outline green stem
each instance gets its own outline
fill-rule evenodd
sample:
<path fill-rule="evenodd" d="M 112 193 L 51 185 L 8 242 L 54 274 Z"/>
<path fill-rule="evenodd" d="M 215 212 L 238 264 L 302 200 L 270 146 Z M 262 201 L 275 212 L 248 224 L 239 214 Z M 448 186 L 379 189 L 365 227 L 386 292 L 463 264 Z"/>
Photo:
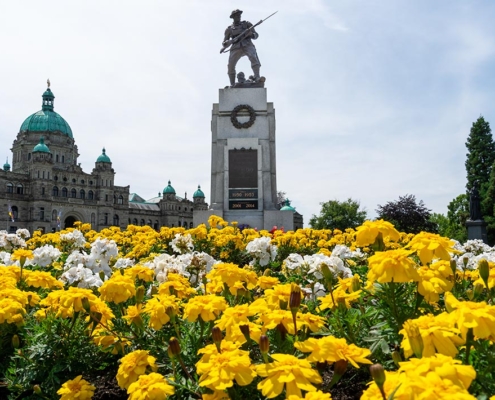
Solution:
<path fill-rule="evenodd" d="M 399 315 L 397 306 L 396 301 L 395 290 L 396 286 L 395 282 L 391 281 L 389 284 L 389 288 L 388 293 L 391 301 L 392 307 L 392 311 L 398 327 L 401 328 L 403 324 L 403 322 Z"/>

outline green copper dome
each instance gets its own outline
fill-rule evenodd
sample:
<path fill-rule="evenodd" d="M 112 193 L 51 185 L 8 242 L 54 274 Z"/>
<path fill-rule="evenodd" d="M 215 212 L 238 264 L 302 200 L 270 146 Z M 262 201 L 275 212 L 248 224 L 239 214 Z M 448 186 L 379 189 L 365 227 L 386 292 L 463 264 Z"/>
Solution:
<path fill-rule="evenodd" d="M 8 158 L 7 157 L 6 162 L 3 166 L 4 171 L 10 171 L 11 166 L 10 165 L 8 162 Z"/>
<path fill-rule="evenodd" d="M 205 196 L 201 189 L 200 185 L 198 185 L 198 188 L 193 195 L 193 198 L 205 198 Z"/>
<path fill-rule="evenodd" d="M 286 199 L 285 204 L 280 210 L 281 211 L 290 211 L 294 212 L 296 211 L 295 208 L 290 205 L 290 200 L 288 199 Z"/>
<path fill-rule="evenodd" d="M 104 147 L 102 150 L 102 154 L 97 158 L 96 162 L 98 162 L 111 163 L 111 162 L 110 158 L 106 155 L 106 151 Z"/>
<path fill-rule="evenodd" d="M 163 190 L 163 194 L 174 194 L 174 195 L 176 194 L 175 190 L 171 185 L 170 179 L 168 182 L 168 186 Z"/>
<path fill-rule="evenodd" d="M 67 122 L 57 113 L 53 111 L 54 97 L 49 86 L 42 96 L 43 100 L 42 105 L 42 110 L 39 111 L 33 114 L 26 119 L 21 126 L 20 131 L 45 132 L 59 132 L 66 135 L 71 138 L 73 138 L 72 130 Z"/>
<path fill-rule="evenodd" d="M 50 153 L 50 151 L 47 145 L 45 145 L 43 135 L 42 137 L 41 135 L 39 144 L 36 145 L 33 149 L 33 153 L 38 152 L 46 153 Z"/>

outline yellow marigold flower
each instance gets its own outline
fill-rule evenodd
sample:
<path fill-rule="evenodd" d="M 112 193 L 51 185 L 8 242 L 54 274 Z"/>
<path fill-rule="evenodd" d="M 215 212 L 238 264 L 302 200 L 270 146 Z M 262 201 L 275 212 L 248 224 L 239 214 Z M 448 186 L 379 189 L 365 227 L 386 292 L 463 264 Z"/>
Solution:
<path fill-rule="evenodd" d="M 74 312 L 84 311 L 83 302 L 85 298 L 90 301 L 96 300 L 97 298 L 90 289 L 86 289 L 71 287 L 66 290 L 59 290 L 50 292 L 47 297 L 40 301 L 40 305 L 47 308 L 56 313 L 56 317 L 69 318 L 73 316 Z"/>
<path fill-rule="evenodd" d="M 223 283 L 227 284 L 232 295 L 236 295 L 239 284 L 241 281 L 247 289 L 252 289 L 256 287 L 258 278 L 255 272 L 244 268 L 240 268 L 236 265 L 231 263 L 222 263 L 214 265 L 211 271 L 206 276 L 207 279 L 214 281 L 219 280 Z"/>
<path fill-rule="evenodd" d="M 29 271 L 26 275 L 25 280 L 26 284 L 33 287 L 38 287 L 50 289 L 57 288 L 62 288 L 64 287 L 63 283 L 54 278 L 49 272 L 39 271 Z"/>
<path fill-rule="evenodd" d="M 133 279 L 128 276 L 123 275 L 119 272 L 115 272 L 111 278 L 104 282 L 102 286 L 97 290 L 100 292 L 102 300 L 109 302 L 113 302 L 117 304 L 127 301 L 131 297 L 135 296 L 136 291 Z"/>
<path fill-rule="evenodd" d="M 423 357 L 430 357 L 438 353 L 453 357 L 458 353 L 457 347 L 463 345 L 465 341 L 460 336 L 460 330 L 455 327 L 455 320 L 451 314 L 443 313 L 436 316 L 429 314 L 413 320 L 419 330 L 423 343 L 423 349 L 422 353 Z M 399 332 L 404 338 L 400 346 L 404 349 L 404 357 L 408 358 L 414 354 L 410 344 L 408 330 L 403 329 Z"/>
<path fill-rule="evenodd" d="M 201 349 L 198 350 L 198 354 L 203 354 L 199 362 L 204 363 L 208 363 L 213 354 L 214 355 L 219 353 L 215 344 L 210 344 Z M 227 341 L 229 340 L 222 340 L 220 346 L 221 352 L 230 352 L 239 349 L 242 343 Z"/>
<path fill-rule="evenodd" d="M 495 285 L 495 263 L 491 262 L 488 262 L 489 268 L 487 283 L 488 283 L 488 289 L 492 289 Z M 476 271 L 479 278 L 474 281 L 472 285 L 481 284 L 486 287 L 485 283 L 481 277 L 479 277 L 479 270 L 474 270 Z M 475 271 L 469 271 L 472 273 Z"/>
<path fill-rule="evenodd" d="M 137 381 L 133 382 L 128 388 L 127 392 L 129 395 L 128 400 L 160 400 L 165 399 L 175 393 L 174 387 L 168 383 L 162 374 L 153 372 L 147 375 L 140 375 Z"/>
<path fill-rule="evenodd" d="M 418 290 L 428 303 L 437 303 L 439 300 L 439 294 L 452 290 L 453 284 L 453 276 L 449 265 L 447 270 L 444 264 L 450 264 L 446 261 L 440 261 L 427 266 L 423 266 L 418 269 L 418 273 L 420 277 L 420 281 L 418 283 Z"/>
<path fill-rule="evenodd" d="M 104 351 L 105 350 L 110 349 L 112 354 L 117 354 L 122 353 L 125 347 L 131 345 L 130 341 L 124 338 L 119 339 L 119 338 L 109 333 L 103 328 L 97 328 L 93 331 L 92 338 L 93 342 L 97 345 L 102 347 Z"/>
<path fill-rule="evenodd" d="M 277 397 L 283 390 L 285 385 L 287 398 L 292 395 L 302 397 L 302 390 L 310 392 L 316 391 L 316 387 L 312 385 L 322 383 L 322 379 L 317 371 L 312 369 L 311 365 L 307 360 L 299 359 L 294 356 L 285 354 L 272 354 L 271 356 L 275 361 L 271 363 L 256 366 L 256 373 L 265 379 L 258 383 L 257 387 L 265 397 L 270 398 Z"/>
<path fill-rule="evenodd" d="M 454 384 L 464 389 L 468 389 L 472 382 L 476 377 L 476 371 L 471 365 L 462 365 L 460 360 L 456 360 L 451 357 L 440 354 L 436 354 L 430 357 L 424 357 L 420 359 L 413 358 L 406 362 L 399 363 L 400 367 L 398 372 L 404 372 L 409 377 L 417 375 L 427 377 L 430 372 L 433 372 L 443 379 L 448 379 Z"/>
<path fill-rule="evenodd" d="M 179 309 L 176 300 L 178 299 L 174 296 L 164 295 L 154 295 L 152 299 L 148 300 L 145 305 L 142 312 L 150 316 L 149 324 L 152 328 L 156 330 L 160 330 L 163 325 L 167 324 L 170 320 L 170 316 L 167 312 L 167 309 L 172 310 L 176 315 Z"/>
<path fill-rule="evenodd" d="M 288 400 L 297 400 L 301 399 L 308 400 L 332 400 L 331 394 L 329 393 L 325 393 L 318 390 L 319 391 L 311 392 L 307 392 L 304 397 L 300 397 L 295 395 L 288 396 Z"/>
<path fill-rule="evenodd" d="M 134 323 L 139 325 L 142 321 L 141 314 L 141 304 L 137 304 L 139 305 L 135 305 L 127 307 L 126 312 L 126 316 L 125 314 L 122 318 L 126 320 L 130 324 Z"/>
<path fill-rule="evenodd" d="M 244 304 L 231 307 L 227 308 L 219 319 L 216 324 L 222 331 L 225 330 L 226 332 L 226 338 L 228 341 L 231 334 L 233 326 L 240 323 L 248 323 L 249 321 L 248 317 L 252 316 L 256 313 L 249 309 L 249 304 Z"/>
<path fill-rule="evenodd" d="M 488 339 L 495 342 L 495 306 L 491 306 L 484 302 L 458 301 L 449 291 L 445 295 L 446 308 L 454 310 L 450 314 L 454 319 L 464 338 L 466 337 L 468 329 L 472 328 L 475 337 L 479 339 Z"/>
<path fill-rule="evenodd" d="M 244 335 L 241 330 L 240 326 L 243 325 L 248 326 L 250 338 L 259 344 L 260 337 L 262 333 L 262 327 L 254 322 L 249 321 L 247 322 L 243 322 L 232 325 L 225 337 L 225 341 L 226 340 L 234 342 L 241 344 L 248 342 L 247 341 Z"/>
<path fill-rule="evenodd" d="M 28 305 L 30 306 L 34 306 L 40 302 L 40 297 L 37 293 L 29 291 L 25 291 L 15 288 L 7 288 L 0 290 L 0 298 L 8 298 L 16 301 L 20 303 L 24 307 Z"/>
<path fill-rule="evenodd" d="M 82 379 L 82 375 L 78 375 L 75 379 L 65 382 L 62 386 L 57 392 L 61 396 L 60 400 L 74 400 L 72 399 L 88 400 L 92 398 L 95 390 L 95 386 L 91 385 L 87 380 Z"/>
<path fill-rule="evenodd" d="M 412 251 L 400 249 L 376 253 L 368 259 L 369 269 L 367 277 L 369 281 L 376 281 L 381 283 L 390 282 L 402 282 L 419 281 L 420 278 L 416 269 L 416 263 L 409 257 Z"/>
<path fill-rule="evenodd" d="M 226 392 L 224 391 L 213 391 L 213 393 L 211 394 L 202 394 L 202 400 L 230 400 L 230 398 Z"/>
<path fill-rule="evenodd" d="M 15 249 L 11 256 L 11 260 L 19 260 L 22 266 L 27 259 L 33 259 L 34 257 L 33 251 L 24 249 L 17 249 L 16 251 Z"/>
<path fill-rule="evenodd" d="M 435 258 L 447 261 L 450 261 L 450 253 L 457 253 L 459 252 L 452 247 L 456 244 L 454 241 L 436 234 L 425 232 L 421 232 L 415 236 L 408 244 L 406 248 L 413 250 L 417 253 L 423 265 L 425 265 L 430 262 Z"/>
<path fill-rule="evenodd" d="M 264 295 L 268 304 L 268 307 L 272 309 L 280 309 L 280 302 L 288 304 L 289 302 L 291 290 L 291 284 L 280 284 L 275 286 L 271 289 L 265 290 Z"/>
<path fill-rule="evenodd" d="M 121 388 L 126 389 L 134 382 L 138 380 L 139 376 L 145 374 L 148 368 L 155 372 L 157 370 L 156 359 L 155 357 L 149 355 L 148 350 L 137 350 L 128 354 L 121 359 L 116 377 L 118 384 Z"/>
<path fill-rule="evenodd" d="M 222 353 L 213 353 L 206 361 L 200 360 L 196 365 L 197 372 L 200 376 L 199 385 L 203 387 L 207 387 L 213 390 L 224 390 L 233 386 L 234 379 L 239 386 L 245 386 L 251 383 L 256 375 L 251 366 L 251 362 L 248 351 L 244 351 L 239 349 L 228 351 L 222 351 Z"/>
<path fill-rule="evenodd" d="M 343 301 L 348 309 L 352 307 L 351 303 L 359 299 L 362 291 L 360 290 L 353 292 L 349 293 L 341 289 L 335 289 L 332 294 L 328 294 L 325 296 L 317 299 L 321 302 L 320 309 L 323 310 L 329 308 L 333 310 L 338 307 L 339 301 Z"/>
<path fill-rule="evenodd" d="M 21 303 L 15 300 L 8 298 L 0 298 L 0 324 L 4 323 L 4 322 L 8 323 L 12 323 L 19 324 L 23 322 L 23 316 L 26 312 L 26 311 Z"/>
<path fill-rule="evenodd" d="M 304 325 L 313 332 L 317 332 L 321 330 L 326 324 L 326 319 L 323 317 L 309 313 L 297 313 L 297 326 L 301 329 Z"/>
<path fill-rule="evenodd" d="M 363 247 L 368 246 L 374 243 L 377 238 L 380 233 L 384 239 L 387 237 L 391 240 L 396 242 L 401 238 L 399 233 L 390 222 L 382 220 L 377 220 L 375 221 L 365 221 L 361 226 L 356 229 L 356 245 L 359 247 Z"/>
<path fill-rule="evenodd" d="M 146 282 L 152 282 L 155 274 L 154 270 L 139 264 L 125 270 L 124 275 L 129 276 L 133 279 L 137 278 Z"/>
<path fill-rule="evenodd" d="M 190 299 L 187 304 L 185 304 L 183 317 L 190 322 L 195 322 L 200 316 L 204 322 L 215 320 L 221 312 L 225 310 L 228 306 L 228 305 L 224 297 L 212 295 L 206 295 L 202 296 L 197 296 Z"/>
<path fill-rule="evenodd" d="M 346 340 L 342 338 L 336 338 L 332 336 L 326 336 L 320 339 L 310 338 L 303 342 L 297 342 L 293 344 L 297 349 L 303 352 L 311 352 L 307 359 L 310 362 L 328 362 L 333 363 L 340 360 L 344 360 L 350 362 L 354 367 L 359 368 L 357 363 L 366 364 L 372 364 L 372 362 L 365 357 L 371 356 L 371 351 L 368 349 L 360 348 L 353 344 L 347 344 Z"/>
<path fill-rule="evenodd" d="M 279 279 L 275 277 L 261 275 L 258 279 L 257 284 L 262 290 L 270 289 L 276 285 L 280 283 Z"/>
<path fill-rule="evenodd" d="M 189 280 L 185 277 L 181 275 L 173 273 L 168 273 L 167 277 L 167 281 L 161 284 L 158 289 L 158 294 L 174 295 L 180 299 L 184 299 L 196 293 L 196 290 L 191 287 Z"/>
<path fill-rule="evenodd" d="M 276 309 L 274 310 L 269 310 L 259 316 L 259 320 L 263 325 L 264 329 L 274 329 L 280 324 L 284 326 L 288 333 L 294 334 L 294 328 L 293 317 L 291 311 L 285 310 Z"/>

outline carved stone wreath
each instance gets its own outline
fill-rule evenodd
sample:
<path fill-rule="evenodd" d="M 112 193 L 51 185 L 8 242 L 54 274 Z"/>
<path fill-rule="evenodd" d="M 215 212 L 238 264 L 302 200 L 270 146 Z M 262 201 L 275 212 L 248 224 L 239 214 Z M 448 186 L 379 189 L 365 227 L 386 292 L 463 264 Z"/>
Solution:
<path fill-rule="evenodd" d="M 256 118 L 256 114 L 254 109 L 251 106 L 243 104 L 237 106 L 232 110 L 231 115 L 231 121 L 234 126 L 238 129 L 246 129 L 250 127 L 254 124 Z M 242 110 L 247 110 L 249 113 L 250 117 L 249 121 L 243 123 L 239 122 L 238 117 L 238 113 Z"/>

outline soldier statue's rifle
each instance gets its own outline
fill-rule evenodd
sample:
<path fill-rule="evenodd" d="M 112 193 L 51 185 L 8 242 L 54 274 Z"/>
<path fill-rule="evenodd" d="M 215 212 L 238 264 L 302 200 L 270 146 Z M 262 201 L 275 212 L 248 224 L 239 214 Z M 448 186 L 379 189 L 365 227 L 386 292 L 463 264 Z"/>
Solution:
<path fill-rule="evenodd" d="M 222 49 L 220 50 L 220 54 L 231 51 L 231 47 L 229 50 L 229 47 L 240 41 L 246 37 L 248 33 L 252 31 L 255 27 L 259 25 L 266 20 L 278 12 L 277 10 L 276 12 L 275 12 L 264 19 L 259 21 L 259 22 L 243 31 L 243 32 L 235 37 L 224 42 L 223 45 Z"/>

